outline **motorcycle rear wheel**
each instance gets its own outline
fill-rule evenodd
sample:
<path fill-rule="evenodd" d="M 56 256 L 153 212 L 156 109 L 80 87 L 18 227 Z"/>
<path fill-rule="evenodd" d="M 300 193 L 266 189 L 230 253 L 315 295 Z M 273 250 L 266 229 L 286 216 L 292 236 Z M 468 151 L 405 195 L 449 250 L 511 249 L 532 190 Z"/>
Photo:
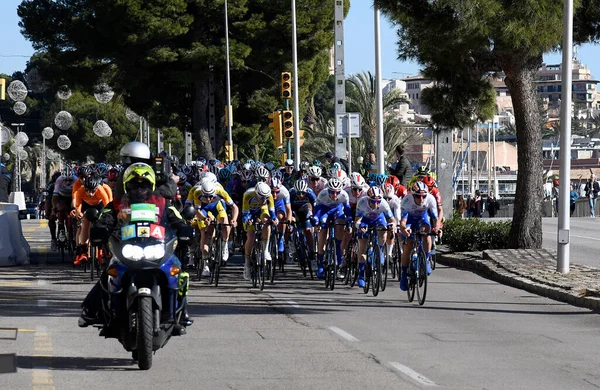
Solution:
<path fill-rule="evenodd" d="M 151 368 L 152 364 L 153 342 L 153 322 L 152 297 L 140 297 L 138 301 L 137 326 L 138 326 L 137 333 L 137 347 L 138 367 L 142 370 L 147 370 Z"/>

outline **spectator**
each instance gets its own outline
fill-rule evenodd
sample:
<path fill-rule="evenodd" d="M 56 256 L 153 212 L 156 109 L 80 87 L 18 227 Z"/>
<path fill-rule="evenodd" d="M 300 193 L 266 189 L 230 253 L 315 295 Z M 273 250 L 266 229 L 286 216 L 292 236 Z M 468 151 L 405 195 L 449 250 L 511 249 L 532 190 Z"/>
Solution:
<path fill-rule="evenodd" d="M 476 190 L 475 195 L 471 200 L 470 208 L 471 212 L 471 216 L 475 218 L 481 218 L 482 216 L 483 211 L 481 195 L 479 190 Z"/>
<path fill-rule="evenodd" d="M 464 195 L 459 195 L 457 201 L 457 207 L 456 207 L 458 212 L 461 217 L 461 218 L 465 218 L 465 213 L 467 209 L 467 204 L 463 196 Z"/>
<path fill-rule="evenodd" d="M 553 182 L 552 193 L 551 191 L 552 195 L 551 198 L 554 203 L 554 207 L 557 215 L 558 215 L 559 195 L 559 180 L 555 179 Z"/>
<path fill-rule="evenodd" d="M 334 163 L 337 162 L 341 165 L 343 170 L 347 172 L 349 175 L 347 161 L 339 158 L 335 156 L 332 152 L 327 152 L 324 156 L 330 166 Z"/>
<path fill-rule="evenodd" d="M 491 191 L 487 200 L 486 205 L 488 212 L 490 218 L 494 218 L 499 210 L 500 208 L 499 202 L 497 200 L 492 192 Z"/>
<path fill-rule="evenodd" d="M 573 184 L 571 184 L 570 187 L 570 216 L 572 217 L 574 213 L 576 205 L 576 202 L 579 197 L 579 195 L 575 189 L 573 188 Z"/>
<path fill-rule="evenodd" d="M 408 187 L 408 181 L 412 175 L 410 162 L 407 157 L 404 156 L 404 149 L 402 145 L 398 145 L 396 148 L 395 153 L 398 160 L 396 164 L 390 169 L 390 173 L 398 178 L 400 182 L 404 187 Z"/>
<path fill-rule="evenodd" d="M 595 209 L 596 199 L 600 190 L 600 185 L 598 182 L 595 174 L 592 174 L 587 182 L 584 190 L 589 203 L 590 213 L 590 217 L 595 217 Z"/>
<path fill-rule="evenodd" d="M 4 203 L 8 202 L 10 190 L 12 182 L 12 177 L 10 172 L 7 168 L 4 163 L 4 158 L 0 156 L 0 202 Z"/>

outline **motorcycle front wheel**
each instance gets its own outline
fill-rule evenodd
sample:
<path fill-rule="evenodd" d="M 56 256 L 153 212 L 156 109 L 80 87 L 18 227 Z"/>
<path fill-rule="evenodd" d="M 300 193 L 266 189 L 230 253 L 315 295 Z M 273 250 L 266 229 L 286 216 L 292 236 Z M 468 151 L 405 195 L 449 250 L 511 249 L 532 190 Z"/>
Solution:
<path fill-rule="evenodd" d="M 152 297 L 140 297 L 138 301 L 137 326 L 137 347 L 138 367 L 142 370 L 147 370 L 151 368 L 152 364 L 153 342 L 153 322 Z"/>

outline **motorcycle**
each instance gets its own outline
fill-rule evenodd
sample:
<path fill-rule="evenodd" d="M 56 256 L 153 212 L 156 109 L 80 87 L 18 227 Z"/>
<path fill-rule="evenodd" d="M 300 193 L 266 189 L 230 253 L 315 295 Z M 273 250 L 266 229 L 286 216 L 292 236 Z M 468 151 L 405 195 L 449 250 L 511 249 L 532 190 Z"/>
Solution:
<path fill-rule="evenodd" d="M 95 326 L 101 329 L 99 335 L 108 338 L 116 338 L 138 363 L 139 369 L 146 370 L 151 369 L 153 352 L 165 346 L 171 337 L 185 334 L 186 330 L 180 323 L 186 303 L 185 293 L 189 277 L 181 275 L 182 271 L 181 263 L 174 254 L 178 239 L 182 243 L 191 240 L 194 231 L 186 226 L 179 229 L 177 236 L 170 227 L 156 223 L 155 204 L 133 204 L 124 225 L 114 230 L 112 235 L 105 228 L 91 227 L 90 232 L 90 240 L 105 240 L 108 232 L 109 250 L 114 255 L 99 282 L 102 292 L 102 309 L 100 314 L 103 318 L 103 323 Z M 86 217 L 93 223 L 98 220 L 99 215 L 98 210 L 91 208 L 86 211 Z"/>

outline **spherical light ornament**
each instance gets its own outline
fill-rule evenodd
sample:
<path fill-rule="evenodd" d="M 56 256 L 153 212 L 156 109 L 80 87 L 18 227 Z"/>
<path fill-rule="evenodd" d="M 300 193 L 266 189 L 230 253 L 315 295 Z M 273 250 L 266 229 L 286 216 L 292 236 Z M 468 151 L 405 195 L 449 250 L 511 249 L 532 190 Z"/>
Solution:
<path fill-rule="evenodd" d="M 70 148 L 71 144 L 71 142 L 67 135 L 60 135 L 57 140 L 57 144 L 60 149 L 65 150 Z"/>
<path fill-rule="evenodd" d="M 73 122 L 73 121 L 72 117 L 70 113 L 66 111 L 61 111 L 56 115 L 55 119 L 55 123 L 58 128 L 62 130 L 67 130 L 72 126 Z"/>
<path fill-rule="evenodd" d="M 11 136 L 11 132 L 10 129 L 5 126 L 0 125 L 0 145 L 4 145 L 9 141 Z"/>
<path fill-rule="evenodd" d="M 22 149 L 18 151 L 18 155 L 19 159 L 24 160 L 26 160 L 28 158 L 28 154 L 24 149 L 23 151 Z"/>
<path fill-rule="evenodd" d="M 72 92 L 67 85 L 63 85 L 58 88 L 57 93 L 58 98 L 62 100 L 67 100 L 72 96 Z"/>
<path fill-rule="evenodd" d="M 4 153 L 3 156 L 3 161 L 7 162 L 8 161 L 10 160 L 10 154 L 6 153 Z"/>
<path fill-rule="evenodd" d="M 47 127 L 42 130 L 42 135 L 44 139 L 48 139 L 52 138 L 54 134 L 54 130 L 51 127 Z"/>
<path fill-rule="evenodd" d="M 17 101 L 14 105 L 13 107 L 13 111 L 17 114 L 19 115 L 23 115 L 26 112 L 27 108 L 26 104 L 25 103 L 21 101 Z"/>
<path fill-rule="evenodd" d="M 139 115 L 137 114 L 132 110 L 128 108 L 126 108 L 126 110 L 125 114 L 128 120 L 129 120 L 134 123 L 139 123 Z"/>
<path fill-rule="evenodd" d="M 14 140 L 15 141 L 14 143 L 20 147 L 22 147 L 26 145 L 28 143 L 29 139 L 26 133 L 24 132 L 20 132 L 15 135 Z"/>
<path fill-rule="evenodd" d="M 109 102 L 112 98 L 114 95 L 114 93 L 110 87 L 105 83 L 101 83 L 103 84 L 96 85 L 94 89 L 94 95 L 96 99 L 99 103 L 105 104 Z"/>
<path fill-rule="evenodd" d="M 13 154 L 17 154 L 21 149 L 22 151 L 22 147 L 16 143 L 14 143 L 10 146 L 10 150 Z"/>
<path fill-rule="evenodd" d="M 93 126 L 93 130 L 96 135 L 100 137 L 107 137 L 111 135 L 112 131 L 109 125 L 103 120 L 98 120 Z"/>
<path fill-rule="evenodd" d="M 15 80 L 10 83 L 7 89 L 7 93 L 13 101 L 19 102 L 24 100 L 27 96 L 28 90 L 24 83 L 18 80 Z"/>

